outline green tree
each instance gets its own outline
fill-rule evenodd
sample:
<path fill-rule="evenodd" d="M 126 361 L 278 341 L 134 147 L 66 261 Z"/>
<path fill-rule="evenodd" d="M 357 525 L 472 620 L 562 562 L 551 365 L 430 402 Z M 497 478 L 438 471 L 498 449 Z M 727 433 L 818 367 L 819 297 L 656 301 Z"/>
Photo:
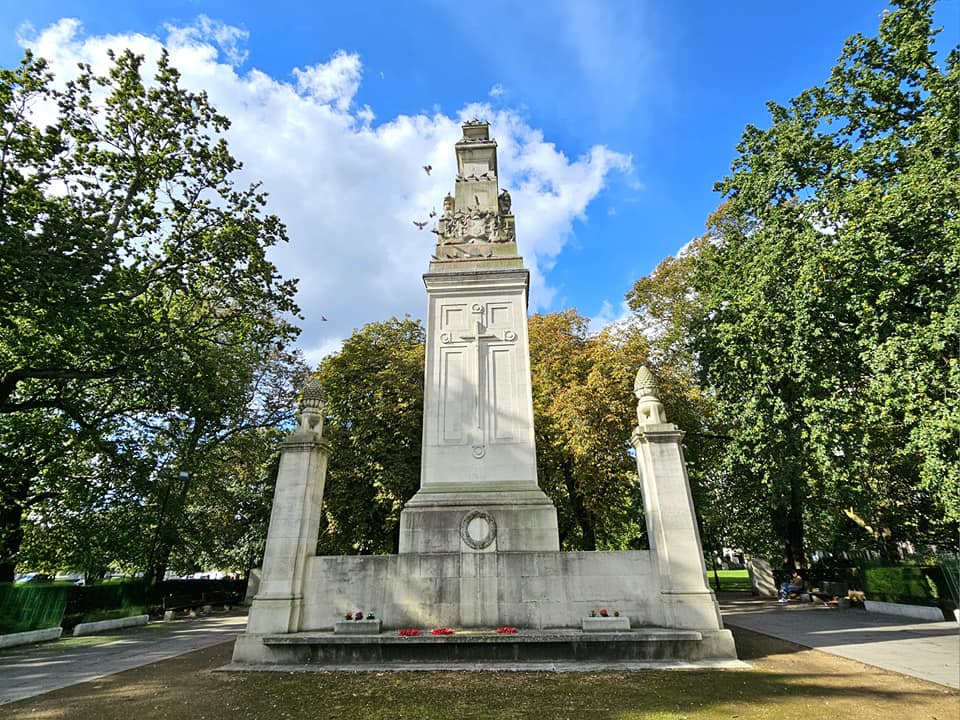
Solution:
<path fill-rule="evenodd" d="M 221 407 L 219 415 L 205 417 L 201 408 L 175 406 L 164 416 L 115 417 L 110 426 L 100 426 L 84 445 L 73 448 L 60 466 L 52 463 L 34 484 L 35 498 L 24 522 L 25 540 L 19 558 L 27 567 L 51 570 L 79 570 L 92 580 L 106 570 L 147 571 L 148 577 L 162 578 L 169 565 L 181 572 L 209 569 L 245 570 L 259 561 L 269 513 L 281 425 L 289 425 L 306 369 L 297 355 L 284 354 L 266 359 L 233 408 Z M 222 400 L 227 393 L 213 393 Z"/>
<path fill-rule="evenodd" d="M 158 469 L 166 470 L 154 498 L 157 502 L 155 541 L 147 561 L 148 576 L 162 580 L 172 553 L 180 545 L 182 553 L 192 547 L 197 560 L 204 554 L 201 549 L 214 550 L 203 538 L 211 531 L 205 526 L 212 518 L 212 513 L 204 510 L 238 478 L 230 473 L 241 469 L 220 452 L 221 446 L 256 438 L 257 432 L 274 430 L 291 421 L 297 394 L 308 371 L 298 353 L 273 352 L 266 354 L 258 346 L 246 347 L 239 344 L 230 348 L 218 347 L 205 354 L 205 383 L 201 394 L 186 393 L 177 398 L 166 413 L 137 423 L 138 436 L 151 438 Z M 249 459 L 256 468 L 269 461 L 260 445 L 254 442 Z"/>
<path fill-rule="evenodd" d="M 804 562 L 807 527 L 835 535 L 857 524 L 886 551 L 898 541 L 947 538 L 942 521 L 960 521 L 960 368 L 958 364 L 960 248 L 960 50 L 952 49 L 942 70 L 933 51 L 932 1 L 904 0 L 883 16 L 877 38 L 851 37 L 826 82 L 802 93 L 785 106 L 770 102 L 771 128 L 747 127 L 730 175 L 717 185 L 727 201 L 710 225 L 711 241 L 703 246 L 694 283 L 704 309 L 693 331 L 705 380 L 723 406 L 733 437 L 727 448 L 727 469 L 752 491 L 761 491 L 774 533 L 780 539 L 788 562 Z"/>
<path fill-rule="evenodd" d="M 316 372 L 326 395 L 325 435 L 332 445 L 324 498 L 324 508 L 319 547 L 320 553 L 341 554 L 396 553 L 399 545 L 399 516 L 404 504 L 419 489 L 422 433 L 425 330 L 419 321 L 406 317 L 367 324 L 348 338 L 339 352 L 324 359 Z"/>
<path fill-rule="evenodd" d="M 675 257 L 668 257 L 661 261 L 650 275 L 637 281 L 626 298 L 650 345 L 649 362 L 658 367 L 668 404 L 668 417 L 685 431 L 684 449 L 704 550 L 712 557 L 720 557 L 724 547 L 749 548 L 754 551 L 769 551 L 769 520 L 765 514 L 758 518 L 757 509 L 767 505 L 749 492 L 742 479 L 734 475 L 724 460 L 724 449 L 729 438 L 727 422 L 715 395 L 704 388 L 701 383 L 699 355 L 695 346 L 697 328 L 706 313 L 704 298 L 694 284 L 702 254 L 711 241 L 710 234 L 692 241 Z"/>
<path fill-rule="evenodd" d="M 182 573 L 211 569 L 246 573 L 262 561 L 279 461 L 279 443 L 284 432 L 278 428 L 253 428 L 234 435 L 212 449 L 211 473 L 204 473 L 195 484 L 194 490 L 187 499 L 169 565 Z"/>
<path fill-rule="evenodd" d="M 207 407 L 234 405 L 246 390 L 251 358 L 279 351 L 298 331 L 286 318 L 298 312 L 293 300 L 295 282 L 282 280 L 266 257 L 266 248 L 285 240 L 285 229 L 276 217 L 263 212 L 265 197 L 256 186 L 238 189 L 230 178 L 239 167 L 221 136 L 229 122 L 211 107 L 205 96 L 181 89 L 178 74 L 163 54 L 151 81 L 142 79 L 143 59 L 126 51 L 113 57 L 113 68 L 102 78 L 86 67 L 62 90 L 55 90 L 44 62 L 28 54 L 16 69 L 0 71 L 0 301 L 0 438 L 0 461 L 4 470 L 0 485 L 0 581 L 11 578 L 22 533 L 21 522 L 42 479 L 53 487 L 51 457 L 63 452 L 54 445 L 44 446 L 25 429 L 28 424 L 60 428 L 60 448 L 72 435 L 92 434 L 104 439 L 111 419 L 163 415 L 182 397 Z M 59 108 L 55 123 L 43 129 L 35 124 L 33 110 L 37 105 Z M 207 398 L 211 392 L 228 393 L 230 398 Z"/>
<path fill-rule="evenodd" d="M 640 487 L 636 477 L 636 463 L 629 454 L 629 437 L 636 420 L 636 400 L 632 393 L 635 371 L 645 362 L 648 350 L 645 337 L 632 327 L 609 328 L 594 336 L 588 332 L 587 319 L 573 309 L 529 318 L 530 351 L 539 483 L 557 507 L 562 548 L 587 550 L 636 548 L 644 542 L 645 534 Z"/>

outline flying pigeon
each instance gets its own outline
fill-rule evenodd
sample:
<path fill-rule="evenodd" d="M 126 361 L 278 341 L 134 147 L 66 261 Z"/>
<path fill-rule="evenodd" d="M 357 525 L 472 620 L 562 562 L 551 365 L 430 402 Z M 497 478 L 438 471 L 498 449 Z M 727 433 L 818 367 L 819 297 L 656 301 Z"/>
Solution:
<path fill-rule="evenodd" d="M 437 214 L 435 208 L 430 211 L 429 216 L 431 218 L 435 217 Z"/>
<path fill-rule="evenodd" d="M 327 322 L 327 318 L 325 316 L 321 315 L 321 321 Z"/>
<path fill-rule="evenodd" d="M 430 165 L 424 165 L 422 167 L 428 176 L 430 175 L 432 170 L 432 166 Z"/>
<path fill-rule="evenodd" d="M 416 221 L 413 221 L 413 224 L 420 230 L 421 230 L 427 225 L 427 221 L 420 222 Z"/>

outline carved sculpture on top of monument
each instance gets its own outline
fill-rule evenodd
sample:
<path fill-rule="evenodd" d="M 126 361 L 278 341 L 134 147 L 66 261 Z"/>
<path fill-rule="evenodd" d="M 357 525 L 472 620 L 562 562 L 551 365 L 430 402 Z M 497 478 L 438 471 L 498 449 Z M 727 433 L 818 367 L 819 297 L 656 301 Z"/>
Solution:
<path fill-rule="evenodd" d="M 463 124 L 464 137 L 455 145 L 458 172 L 455 183 L 455 196 L 447 195 L 443 204 L 444 213 L 439 219 L 436 231 L 438 239 L 434 259 L 440 263 L 485 260 L 516 256 L 514 217 L 511 213 L 511 200 L 508 191 L 499 191 L 497 166 L 496 141 L 489 138 L 489 124 L 478 119 Z"/>

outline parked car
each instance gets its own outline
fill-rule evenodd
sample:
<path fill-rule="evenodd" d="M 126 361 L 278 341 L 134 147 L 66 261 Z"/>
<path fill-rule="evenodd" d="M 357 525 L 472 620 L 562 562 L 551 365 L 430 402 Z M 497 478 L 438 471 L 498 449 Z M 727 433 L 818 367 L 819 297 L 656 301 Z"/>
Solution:
<path fill-rule="evenodd" d="M 28 583 L 39 583 L 52 582 L 53 578 L 49 575 L 35 572 L 30 572 L 19 575 L 15 577 L 15 583 L 19 584 Z"/>

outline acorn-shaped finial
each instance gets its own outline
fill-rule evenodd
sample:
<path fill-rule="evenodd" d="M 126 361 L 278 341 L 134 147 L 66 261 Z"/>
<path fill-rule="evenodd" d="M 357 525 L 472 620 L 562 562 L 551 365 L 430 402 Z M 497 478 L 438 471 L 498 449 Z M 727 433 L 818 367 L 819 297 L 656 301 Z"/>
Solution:
<path fill-rule="evenodd" d="M 635 395 L 638 399 L 648 397 L 659 398 L 659 385 L 653 373 L 645 366 L 641 366 L 637 373 L 634 386 L 634 391 Z"/>
<path fill-rule="evenodd" d="M 305 386 L 302 393 L 301 403 L 304 408 L 319 409 L 323 403 L 324 397 L 322 386 L 318 378 L 312 377 Z"/>

